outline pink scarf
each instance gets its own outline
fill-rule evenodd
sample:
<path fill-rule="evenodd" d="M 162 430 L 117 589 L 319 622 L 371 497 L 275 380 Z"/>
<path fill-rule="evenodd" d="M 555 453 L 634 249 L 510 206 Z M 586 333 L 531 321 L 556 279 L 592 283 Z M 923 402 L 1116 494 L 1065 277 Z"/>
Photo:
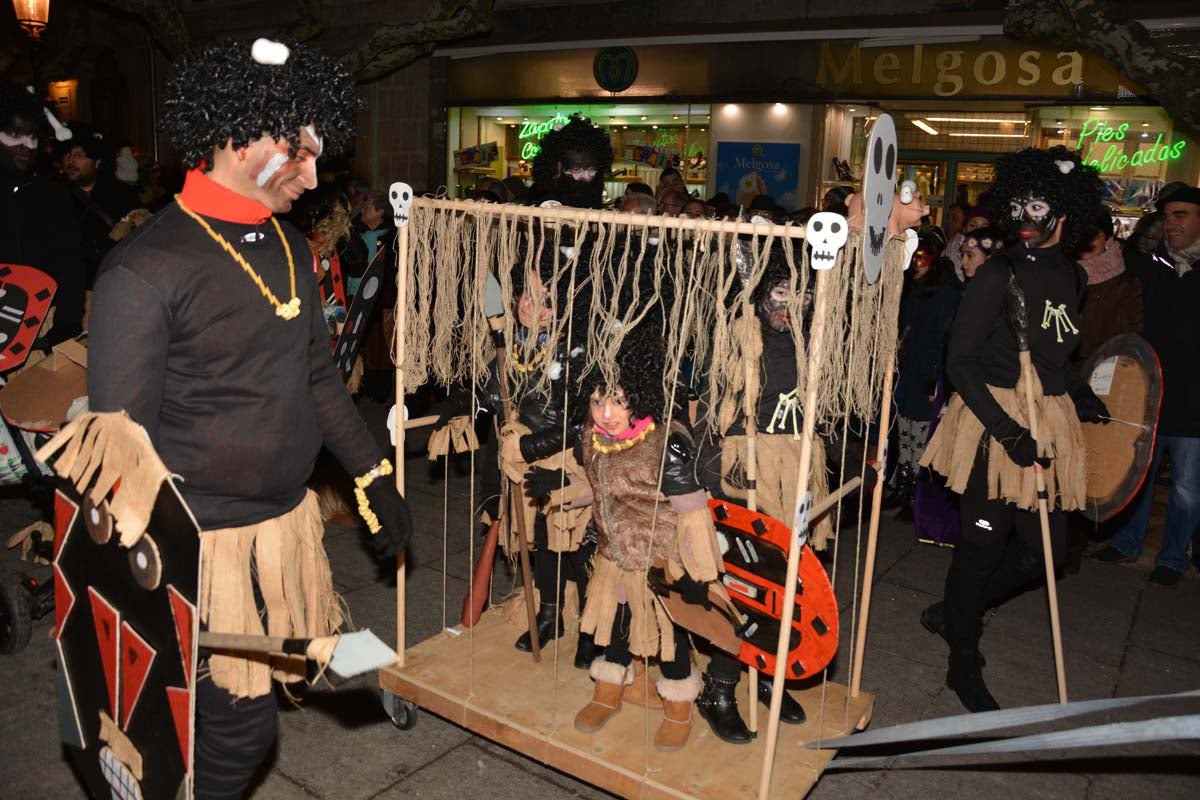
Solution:
<path fill-rule="evenodd" d="M 615 435 L 609 434 L 598 426 L 594 426 L 594 430 L 601 435 L 605 436 L 614 441 L 626 441 L 640 435 L 652 423 L 652 419 L 649 415 L 633 422 L 629 428 L 625 431 Z"/>
<path fill-rule="evenodd" d="M 1125 269 L 1121 250 L 1116 241 L 1110 238 L 1103 252 L 1094 257 L 1080 260 L 1079 265 L 1087 272 L 1089 286 L 1105 282 L 1123 273 Z"/>

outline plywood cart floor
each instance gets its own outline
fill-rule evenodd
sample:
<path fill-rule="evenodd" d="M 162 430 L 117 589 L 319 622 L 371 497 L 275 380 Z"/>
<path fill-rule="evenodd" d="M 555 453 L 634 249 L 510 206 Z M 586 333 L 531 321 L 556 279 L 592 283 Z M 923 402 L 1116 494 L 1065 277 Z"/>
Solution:
<path fill-rule="evenodd" d="M 697 713 L 689 743 L 682 751 L 667 754 L 654 749 L 652 739 L 662 714 L 629 704 L 597 734 L 582 734 L 573 727 L 574 714 L 590 700 L 593 685 L 585 672 L 572 667 L 576 639 L 572 630 L 558 641 L 557 699 L 554 692 L 555 670 L 553 643 L 544 650 L 541 664 L 512 647 L 518 632 L 495 610 L 485 613 L 471 636 L 465 630 L 459 635 L 444 632 L 406 650 L 404 667 L 379 671 L 381 688 L 467 729 L 589 783 L 626 798 L 703 798 L 756 797 L 763 758 L 763 735 L 748 745 L 731 745 L 715 738 Z M 781 725 L 771 796 L 792 800 L 805 796 L 836 751 L 807 749 L 802 745 L 817 738 L 834 739 L 866 726 L 873 710 L 873 695 L 863 693 L 846 704 L 847 687 L 831 682 L 793 693 L 806 709 L 808 720 L 804 725 Z M 748 680 L 741 681 L 739 705 L 745 715 Z M 819 713 L 822 693 L 825 699 L 825 714 Z M 765 706 L 759 718 L 765 727 Z"/>

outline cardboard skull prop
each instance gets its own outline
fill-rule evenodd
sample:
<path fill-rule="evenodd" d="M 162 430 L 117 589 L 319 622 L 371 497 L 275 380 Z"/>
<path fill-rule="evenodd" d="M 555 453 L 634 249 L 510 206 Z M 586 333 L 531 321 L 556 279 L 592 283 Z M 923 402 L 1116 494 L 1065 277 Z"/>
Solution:
<path fill-rule="evenodd" d="M 389 198 L 393 211 L 393 218 L 395 226 L 399 228 L 407 226 L 414 194 L 411 186 L 403 182 L 393 182 L 389 189 Z"/>
<path fill-rule="evenodd" d="M 891 117 L 883 113 L 876 122 L 868 144 L 867 159 L 862 195 L 865 212 L 865 222 L 863 240 L 863 260 L 866 277 L 869 283 L 874 283 L 881 273 L 888 234 L 888 220 L 892 210 L 896 182 L 897 142 L 895 126 Z"/>
<path fill-rule="evenodd" d="M 830 212 L 818 212 L 809 219 L 806 230 L 806 240 L 811 248 L 810 263 L 813 268 L 819 270 L 827 270 L 833 267 L 838 253 L 844 246 L 847 240 L 848 228 L 846 219 L 841 215 Z"/>

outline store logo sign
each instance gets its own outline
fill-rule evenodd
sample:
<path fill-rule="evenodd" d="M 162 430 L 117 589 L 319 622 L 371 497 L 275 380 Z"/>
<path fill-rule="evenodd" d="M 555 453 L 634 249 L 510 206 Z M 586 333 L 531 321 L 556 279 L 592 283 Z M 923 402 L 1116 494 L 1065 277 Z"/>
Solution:
<path fill-rule="evenodd" d="M 611 47 L 602 49 L 596 54 L 593 64 L 593 75 L 600 88 L 610 92 L 621 92 L 632 86 L 638 75 L 639 63 L 636 53 L 630 47 Z"/>
<path fill-rule="evenodd" d="M 1152 144 L 1147 141 L 1147 147 L 1141 147 L 1131 155 L 1126 155 L 1124 142 L 1130 123 L 1122 123 L 1115 127 L 1097 118 L 1090 118 L 1082 125 L 1076 146 L 1084 163 L 1097 168 L 1102 173 L 1124 170 L 1128 166 L 1138 166 L 1180 159 L 1186 144 L 1186 140 L 1163 143 L 1163 134 L 1159 134 Z M 1086 146 L 1087 152 L 1083 155 Z"/>

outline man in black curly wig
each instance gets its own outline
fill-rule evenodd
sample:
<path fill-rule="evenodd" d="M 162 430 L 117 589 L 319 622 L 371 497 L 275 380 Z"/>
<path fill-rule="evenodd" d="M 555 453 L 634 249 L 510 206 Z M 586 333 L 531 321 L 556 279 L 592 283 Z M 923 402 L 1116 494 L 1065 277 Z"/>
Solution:
<path fill-rule="evenodd" d="M 348 142 L 358 104 L 350 76 L 317 50 L 264 40 L 215 44 L 181 61 L 169 84 L 164 123 L 189 169 L 183 191 L 169 205 L 115 248 L 101 265 L 92 310 L 89 389 L 92 411 L 125 411 L 144 427 L 200 524 L 203 564 L 200 621 L 211 631 L 262 635 L 264 617 L 272 635 L 305 638 L 327 635 L 343 621 L 321 540 L 324 531 L 315 495 L 305 487 L 319 450 L 326 445 L 356 481 L 358 502 L 378 558 L 391 558 L 404 548 L 410 536 L 409 510 L 395 488 L 391 467 L 368 432 L 332 362 L 310 250 L 300 232 L 274 218 L 315 185 L 317 157 Z M 195 785 L 197 798 L 239 798 L 275 739 L 278 718 L 271 677 L 294 682 L 304 677 L 304 669 L 214 653 L 201 661 L 196 689 Z M 240 601 L 219 587 L 225 579 L 254 589 L 261 599 Z M 285 598 L 271 587 L 298 587 Z"/>
<path fill-rule="evenodd" d="M 567 206 L 582 208 L 601 208 L 603 204 L 604 180 L 611 167 L 614 154 L 607 134 L 603 129 L 594 126 L 590 120 L 579 115 L 572 115 L 567 123 L 546 134 L 541 141 L 541 149 L 534 159 L 532 167 L 533 183 L 531 198 L 538 204 L 551 200 Z"/>
<path fill-rule="evenodd" d="M 1086 464 L 1079 420 L 1097 422 L 1108 416 L 1104 405 L 1074 371 L 1068 358 L 1079 340 L 1079 306 L 1087 281 L 1082 269 L 1062 254 L 1064 246 L 1075 244 L 1098 209 L 1100 184 L 1096 171 L 1062 146 L 1046 150 L 1027 149 L 997 160 L 992 212 L 1011 245 L 983 263 L 965 289 L 950 335 L 946 370 L 958 390 L 920 462 L 945 476 L 950 489 L 961 494 L 961 532 L 946 579 L 944 601 L 927 608 L 920 617 L 924 627 L 945 637 L 950 647 L 947 683 L 970 712 L 999 708 L 983 680 L 979 646 L 984 612 L 1037 583 L 1045 575 L 1033 471 L 1037 462 L 1044 471 L 1049 494 L 1052 553 L 1057 565 L 1065 554 L 1065 511 L 1082 508 L 1086 489 Z M 1033 391 L 1039 410 L 1039 440 L 1031 437 L 1015 335 L 1005 316 L 1010 277 L 1015 277 L 1029 308 L 1029 348 L 1036 379 Z"/>

